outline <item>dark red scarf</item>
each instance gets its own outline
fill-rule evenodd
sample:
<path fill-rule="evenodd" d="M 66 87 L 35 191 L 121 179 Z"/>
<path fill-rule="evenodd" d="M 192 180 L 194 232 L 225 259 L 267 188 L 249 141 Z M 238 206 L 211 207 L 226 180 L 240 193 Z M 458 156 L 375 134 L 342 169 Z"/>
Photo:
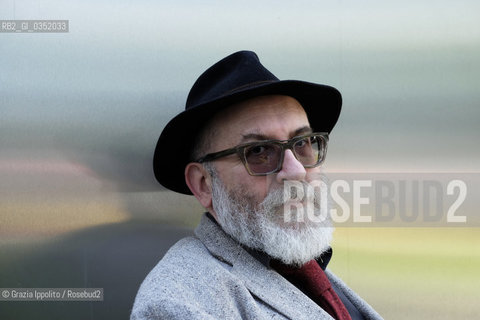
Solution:
<path fill-rule="evenodd" d="M 271 260 L 270 265 L 278 272 L 303 292 L 334 318 L 338 320 L 352 320 L 346 308 L 331 286 L 330 282 L 324 272 L 316 261 L 312 260 L 301 267 L 297 268 L 285 265 L 275 260 Z"/>

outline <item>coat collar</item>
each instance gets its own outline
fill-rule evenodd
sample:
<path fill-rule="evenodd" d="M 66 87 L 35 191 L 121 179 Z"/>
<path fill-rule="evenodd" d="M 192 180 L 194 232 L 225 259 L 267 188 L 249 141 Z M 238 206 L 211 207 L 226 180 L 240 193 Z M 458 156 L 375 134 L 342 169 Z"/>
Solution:
<path fill-rule="evenodd" d="M 314 302 L 282 276 L 275 271 L 264 264 L 247 252 L 241 245 L 226 234 L 216 222 L 205 214 L 195 231 L 196 236 L 200 239 L 210 252 L 214 256 L 221 261 L 232 266 L 232 273 L 244 282 L 245 286 L 249 289 L 252 294 L 287 317 L 293 319 L 304 319 L 308 318 L 325 319 L 332 319 L 329 315 Z"/>

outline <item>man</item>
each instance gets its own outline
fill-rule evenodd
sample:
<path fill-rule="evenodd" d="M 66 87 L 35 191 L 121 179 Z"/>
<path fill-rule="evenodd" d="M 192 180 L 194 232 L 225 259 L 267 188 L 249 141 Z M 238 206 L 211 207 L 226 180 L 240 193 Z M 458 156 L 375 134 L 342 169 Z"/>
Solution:
<path fill-rule="evenodd" d="M 332 252 L 329 245 L 333 230 L 327 216 L 328 206 L 324 180 L 319 168 L 325 157 L 328 137 L 338 118 L 341 107 L 341 94 L 333 87 L 292 80 L 280 81 L 261 64 L 255 52 L 241 51 L 224 58 L 202 74 L 193 86 L 188 97 L 185 110 L 169 122 L 160 136 L 154 155 L 154 170 L 156 178 L 163 186 L 180 193 L 193 194 L 207 211 L 192 237 L 183 239 L 173 246 L 145 279 L 138 292 L 131 315 L 133 319 L 382 319 L 375 311 L 326 268 Z"/>

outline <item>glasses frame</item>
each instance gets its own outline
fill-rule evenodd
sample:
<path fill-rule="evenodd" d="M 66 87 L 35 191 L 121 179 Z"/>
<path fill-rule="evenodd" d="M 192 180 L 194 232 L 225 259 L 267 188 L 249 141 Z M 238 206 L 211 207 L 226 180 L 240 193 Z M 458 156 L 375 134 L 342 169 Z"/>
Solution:
<path fill-rule="evenodd" d="M 302 165 L 306 168 L 311 168 L 319 166 L 325 160 L 329 137 L 327 132 L 316 132 L 303 135 L 297 136 L 287 140 L 275 140 L 277 139 L 256 141 L 238 145 L 232 148 L 208 154 L 196 160 L 195 162 L 202 163 L 216 160 L 236 153 L 244 165 L 248 173 L 253 176 L 264 176 L 278 172 L 282 168 L 286 149 L 290 149 L 298 161 L 299 161 L 293 147 L 297 142 L 308 137 L 318 137 L 323 140 L 322 146 L 324 146 L 323 150 L 319 150 L 319 158 L 316 164 L 312 165 Z M 248 164 L 245 154 L 245 149 L 249 147 L 253 147 L 266 144 L 267 143 L 272 143 L 281 147 L 281 152 L 280 159 L 278 162 L 277 168 L 271 171 L 264 173 L 256 173 L 251 171 Z"/>

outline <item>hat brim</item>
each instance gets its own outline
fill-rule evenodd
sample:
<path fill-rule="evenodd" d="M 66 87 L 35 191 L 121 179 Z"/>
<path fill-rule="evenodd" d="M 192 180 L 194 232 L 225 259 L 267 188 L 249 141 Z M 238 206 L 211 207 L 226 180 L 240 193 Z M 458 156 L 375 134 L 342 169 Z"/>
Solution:
<path fill-rule="evenodd" d="M 191 162 L 190 154 L 197 135 L 202 128 L 213 115 L 233 104 L 263 95 L 284 95 L 293 97 L 302 105 L 305 110 L 311 126 L 315 132 L 331 132 L 337 121 L 341 110 L 342 100 L 340 92 L 336 89 L 329 86 L 294 80 L 284 80 L 260 84 L 256 86 L 243 89 L 187 109 L 172 119 L 165 127 L 160 136 L 154 153 L 153 166 L 155 177 L 164 187 L 177 192 L 188 195 L 192 194 L 185 182 L 184 171 L 187 164 Z"/>

